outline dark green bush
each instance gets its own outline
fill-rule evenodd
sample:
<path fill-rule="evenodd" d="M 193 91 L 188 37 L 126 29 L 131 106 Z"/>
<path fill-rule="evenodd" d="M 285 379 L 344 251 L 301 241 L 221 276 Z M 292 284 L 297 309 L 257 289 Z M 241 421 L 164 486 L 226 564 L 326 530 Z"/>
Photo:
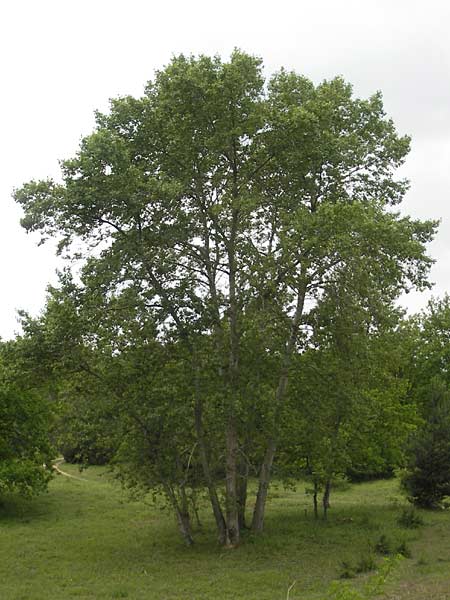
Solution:
<path fill-rule="evenodd" d="M 402 486 L 410 501 L 417 506 L 430 509 L 440 507 L 444 498 L 450 494 L 450 393 L 445 384 L 435 380 L 430 384 L 428 405 L 425 424 L 416 434 L 410 445 L 408 466 L 402 478 Z"/>
<path fill-rule="evenodd" d="M 62 447 L 61 452 L 65 461 L 72 464 L 99 465 L 107 465 L 111 460 L 113 453 L 109 448 L 97 447 L 93 444 L 89 446 L 76 445 L 74 446 L 67 445 Z"/>
<path fill-rule="evenodd" d="M 355 483 L 385 479 L 392 479 L 395 475 L 395 467 L 393 466 L 387 465 L 377 468 L 368 469 L 367 466 L 361 465 L 363 466 L 353 466 L 347 470 L 346 475 L 350 482 Z"/>

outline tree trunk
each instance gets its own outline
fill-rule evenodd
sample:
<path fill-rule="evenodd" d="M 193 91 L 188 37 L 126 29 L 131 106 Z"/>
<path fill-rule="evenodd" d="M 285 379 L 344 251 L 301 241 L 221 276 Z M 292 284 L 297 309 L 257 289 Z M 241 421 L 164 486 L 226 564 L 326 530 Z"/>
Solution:
<path fill-rule="evenodd" d="M 246 510 L 247 492 L 248 474 L 249 470 L 247 461 L 241 459 L 238 464 L 239 467 L 238 484 L 237 490 L 238 494 L 238 514 L 239 526 L 240 530 L 246 529 Z"/>
<path fill-rule="evenodd" d="M 239 207 L 233 207 L 232 224 L 230 230 L 230 237 L 227 248 L 229 267 L 229 323 L 230 327 L 229 350 L 229 360 L 227 378 L 227 390 L 229 394 L 228 401 L 228 414 L 226 434 L 226 458 L 225 462 L 226 474 L 226 503 L 227 547 L 234 547 L 239 544 L 240 538 L 238 500 L 238 463 L 239 441 L 236 416 L 239 394 L 239 350 L 240 338 L 238 322 L 238 303 L 236 279 L 236 238 L 239 220 Z M 234 164 L 234 184 L 233 196 L 236 201 L 238 197 L 237 186 L 237 172 Z"/>
<path fill-rule="evenodd" d="M 314 489 L 313 498 L 314 512 L 314 516 L 316 520 L 317 520 L 319 516 L 318 511 L 318 485 L 317 481 L 314 481 Z"/>
<path fill-rule="evenodd" d="M 281 411 L 285 396 L 288 380 L 289 369 L 295 348 L 298 332 L 302 317 L 307 287 L 305 279 L 299 288 L 295 313 L 292 319 L 289 339 L 287 341 L 284 353 L 280 376 L 275 397 L 275 411 L 274 432 L 269 439 L 265 455 L 260 470 L 258 491 L 254 509 L 252 524 L 252 530 L 256 532 L 262 532 L 264 524 L 264 516 L 268 490 L 270 482 L 271 470 L 277 447 L 277 433 Z"/>
<path fill-rule="evenodd" d="M 185 492 L 184 487 L 181 488 L 180 493 L 180 501 L 178 501 L 175 492 L 170 484 L 165 484 L 164 487 L 166 494 L 170 501 L 174 510 L 179 530 L 184 541 L 188 546 L 192 546 L 194 542 L 191 531 L 190 519 L 186 495 Z"/>
<path fill-rule="evenodd" d="M 230 418 L 227 429 L 226 440 L 226 514 L 227 536 L 226 545 L 230 547 L 238 546 L 240 539 L 237 480 L 238 480 L 237 458 L 239 448 L 237 430 L 234 418 Z"/>
<path fill-rule="evenodd" d="M 191 530 L 189 514 L 188 512 L 183 512 L 177 508 L 176 514 L 179 530 L 187 546 L 191 546 L 195 543 L 192 537 Z"/>
<path fill-rule="evenodd" d="M 227 536 L 225 519 L 223 514 L 210 468 L 206 443 L 203 427 L 203 406 L 197 389 L 196 393 L 195 410 L 195 421 L 196 433 L 199 445 L 199 453 L 203 471 L 216 524 L 218 536 L 218 540 L 221 545 L 226 543 Z"/>
<path fill-rule="evenodd" d="M 325 519 L 327 519 L 327 512 L 330 507 L 330 501 L 331 485 L 331 481 L 329 478 L 326 482 L 322 501 L 323 507 L 324 520 Z"/>
<path fill-rule="evenodd" d="M 265 508 L 270 480 L 270 474 L 274 456 L 276 449 L 275 439 L 270 439 L 260 471 L 258 491 L 253 514 L 252 523 L 252 530 L 255 532 L 262 532 L 264 523 L 264 518 Z"/>
<path fill-rule="evenodd" d="M 193 515 L 194 515 L 196 523 L 198 528 L 201 528 L 202 526 L 198 512 L 197 497 L 196 491 L 193 488 L 190 495 L 189 494 L 189 499 L 192 506 Z"/>

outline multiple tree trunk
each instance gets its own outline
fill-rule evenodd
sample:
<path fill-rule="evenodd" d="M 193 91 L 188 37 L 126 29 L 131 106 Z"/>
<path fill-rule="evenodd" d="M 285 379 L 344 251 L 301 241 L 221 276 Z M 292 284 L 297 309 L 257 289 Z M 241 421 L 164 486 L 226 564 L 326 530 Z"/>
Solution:
<path fill-rule="evenodd" d="M 202 392 L 195 386 L 194 417 L 199 456 L 221 544 L 237 546 L 245 523 L 248 466 L 243 465 L 241 419 L 252 407 L 240 408 L 245 402 L 242 380 L 242 343 L 247 313 L 265 319 L 266 312 L 255 307 L 266 296 L 273 297 L 276 346 L 270 357 L 281 357 L 272 381 L 273 402 L 259 439 L 258 487 L 252 522 L 253 532 L 262 532 L 270 478 L 279 440 L 279 429 L 307 293 L 319 302 L 330 281 L 345 267 L 350 273 L 363 271 L 368 292 L 374 292 L 365 277 L 374 270 L 375 280 L 393 295 L 408 280 L 421 282 L 429 264 L 424 262 L 423 243 L 433 235 L 434 223 L 404 222 L 383 206 L 399 202 L 408 185 L 393 179 L 393 172 L 408 151 L 408 140 L 397 136 L 392 122 L 385 117 L 379 94 L 363 102 L 352 97 L 351 87 L 340 78 L 315 86 L 300 75 L 281 71 L 266 85 L 260 60 L 236 50 L 226 65 L 217 58 L 179 56 L 147 86 L 144 99 L 113 101 L 110 115 L 99 115 L 96 131 L 84 141 L 76 157 L 63 163 L 63 185 L 51 181 L 29 182 L 14 194 L 25 210 L 24 227 L 46 236 L 60 235 L 62 249 L 78 238 L 95 247 L 108 240 L 109 251 L 89 263 L 91 269 L 110 273 L 110 292 L 120 295 L 124 288 L 137 290 L 142 303 L 155 309 L 147 318 L 184 345 L 196 363 L 194 336 L 212 338 L 218 374 L 215 394 L 223 393 L 223 426 L 218 436 L 224 452 L 225 502 L 222 506 L 211 461 Z M 187 543 L 192 543 L 185 491 L 167 487 L 166 492 L 174 508 L 181 532 Z"/>

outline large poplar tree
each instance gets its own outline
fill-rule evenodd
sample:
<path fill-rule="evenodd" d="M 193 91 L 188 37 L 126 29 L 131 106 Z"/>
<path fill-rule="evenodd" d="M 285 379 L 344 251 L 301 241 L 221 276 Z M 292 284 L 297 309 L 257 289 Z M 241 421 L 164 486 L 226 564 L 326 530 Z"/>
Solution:
<path fill-rule="evenodd" d="M 130 289 L 139 296 L 162 341 L 175 339 L 183 346 L 198 384 L 193 386 L 193 408 L 198 450 L 221 542 L 233 546 L 240 542 L 241 451 L 249 436 L 258 435 L 259 483 L 252 523 L 253 530 L 262 531 L 270 475 L 280 433 L 280 425 L 292 361 L 306 339 L 307 313 L 345 271 L 347 284 L 368 306 L 380 296 L 387 303 L 409 286 L 424 286 L 430 261 L 425 254 L 425 245 L 432 237 L 436 223 L 415 221 L 399 215 L 394 208 L 402 199 L 408 184 L 393 175 L 409 150 L 409 138 L 398 136 L 391 120 L 385 117 L 380 93 L 365 100 L 353 98 L 351 86 L 339 78 L 316 85 L 295 73 L 282 71 L 265 81 L 260 60 L 236 50 L 227 63 L 216 57 L 177 57 L 148 84 L 142 99 L 128 97 L 112 100 L 109 114 L 97 114 L 97 129 L 83 140 L 75 157 L 62 163 L 63 182 L 46 181 L 30 182 L 14 193 L 25 212 L 24 228 L 60 238 L 60 250 L 87 259 L 86 271 L 107 299 Z M 252 363 L 254 382 L 263 381 L 264 409 L 255 432 L 248 430 L 255 404 L 249 389 L 247 349 L 250 345 L 255 357 Z M 197 342 L 206 336 L 211 340 L 210 357 L 216 368 L 216 393 L 202 390 L 202 362 Z M 222 507 L 209 464 L 211 445 L 223 445 L 226 503 Z M 212 402 L 219 406 L 223 422 L 221 439 L 210 439 L 202 421 Z"/>

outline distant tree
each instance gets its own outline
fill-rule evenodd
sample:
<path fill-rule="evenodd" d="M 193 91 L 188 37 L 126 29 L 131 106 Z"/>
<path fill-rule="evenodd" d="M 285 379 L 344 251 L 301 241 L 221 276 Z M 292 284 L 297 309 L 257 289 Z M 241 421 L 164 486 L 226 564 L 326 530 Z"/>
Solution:
<path fill-rule="evenodd" d="M 428 396 L 428 405 L 425 422 L 412 439 L 407 469 L 402 478 L 402 485 L 410 500 L 418 506 L 425 508 L 438 508 L 445 496 L 450 496 L 450 388 L 442 381 L 436 379 L 429 385 Z"/>
<path fill-rule="evenodd" d="M 407 359 L 402 350 L 402 337 L 398 331 L 399 311 L 380 303 L 377 310 L 370 310 L 356 297 L 342 289 L 321 300 L 321 310 L 313 312 L 311 324 L 313 331 L 309 349 L 297 358 L 297 373 L 292 374 L 283 434 L 281 471 L 294 476 L 302 473 L 312 484 L 315 514 L 318 515 L 318 494 L 323 491 L 322 504 L 325 517 L 329 506 L 333 482 L 340 477 L 346 477 L 351 469 L 366 473 L 381 471 L 401 465 L 404 445 L 417 420 L 415 407 L 406 401 L 409 381 L 401 376 L 401 370 Z"/>
<path fill-rule="evenodd" d="M 4 355 L 9 365 L 14 365 L 15 380 L 20 382 L 21 389 L 47 399 L 47 403 L 51 408 L 53 417 L 50 430 L 52 440 L 57 450 L 70 462 L 93 464 L 105 461 L 111 454 L 106 438 L 99 430 L 97 419 L 102 398 L 106 395 L 98 379 L 90 375 L 98 358 L 91 347 L 83 343 L 83 336 L 86 329 L 77 311 L 75 287 L 68 273 L 61 273 L 60 277 L 61 285 L 59 289 L 49 287 L 46 306 L 40 317 L 34 318 L 24 312 L 20 313 L 23 334 L 5 346 Z"/>
<path fill-rule="evenodd" d="M 412 387 L 411 392 L 416 402 L 427 412 L 429 403 L 430 385 L 433 380 L 437 378 L 446 385 L 450 387 L 450 297 L 447 293 L 442 299 L 435 298 L 430 301 L 424 311 L 410 320 L 409 327 L 411 340 L 409 344 L 411 361 L 409 375 Z"/>
<path fill-rule="evenodd" d="M 411 382 L 409 395 L 417 405 L 423 424 L 412 439 L 409 448 L 409 457 L 406 471 L 403 480 L 403 486 L 412 501 L 417 505 L 430 508 L 438 506 L 444 497 L 450 493 L 450 418 L 450 297 L 446 295 L 441 299 L 432 299 L 424 311 L 409 321 L 409 342 L 410 362 L 408 370 L 408 376 Z"/>
<path fill-rule="evenodd" d="M 40 493 L 45 490 L 50 479 L 52 470 L 51 462 L 54 457 L 54 452 L 50 440 L 50 430 L 52 418 L 49 404 L 46 399 L 38 394 L 25 390 L 15 383 L 10 370 L 3 355 L 4 344 L 0 348 L 0 497 L 6 493 L 18 493 L 24 496 L 29 496 Z"/>

